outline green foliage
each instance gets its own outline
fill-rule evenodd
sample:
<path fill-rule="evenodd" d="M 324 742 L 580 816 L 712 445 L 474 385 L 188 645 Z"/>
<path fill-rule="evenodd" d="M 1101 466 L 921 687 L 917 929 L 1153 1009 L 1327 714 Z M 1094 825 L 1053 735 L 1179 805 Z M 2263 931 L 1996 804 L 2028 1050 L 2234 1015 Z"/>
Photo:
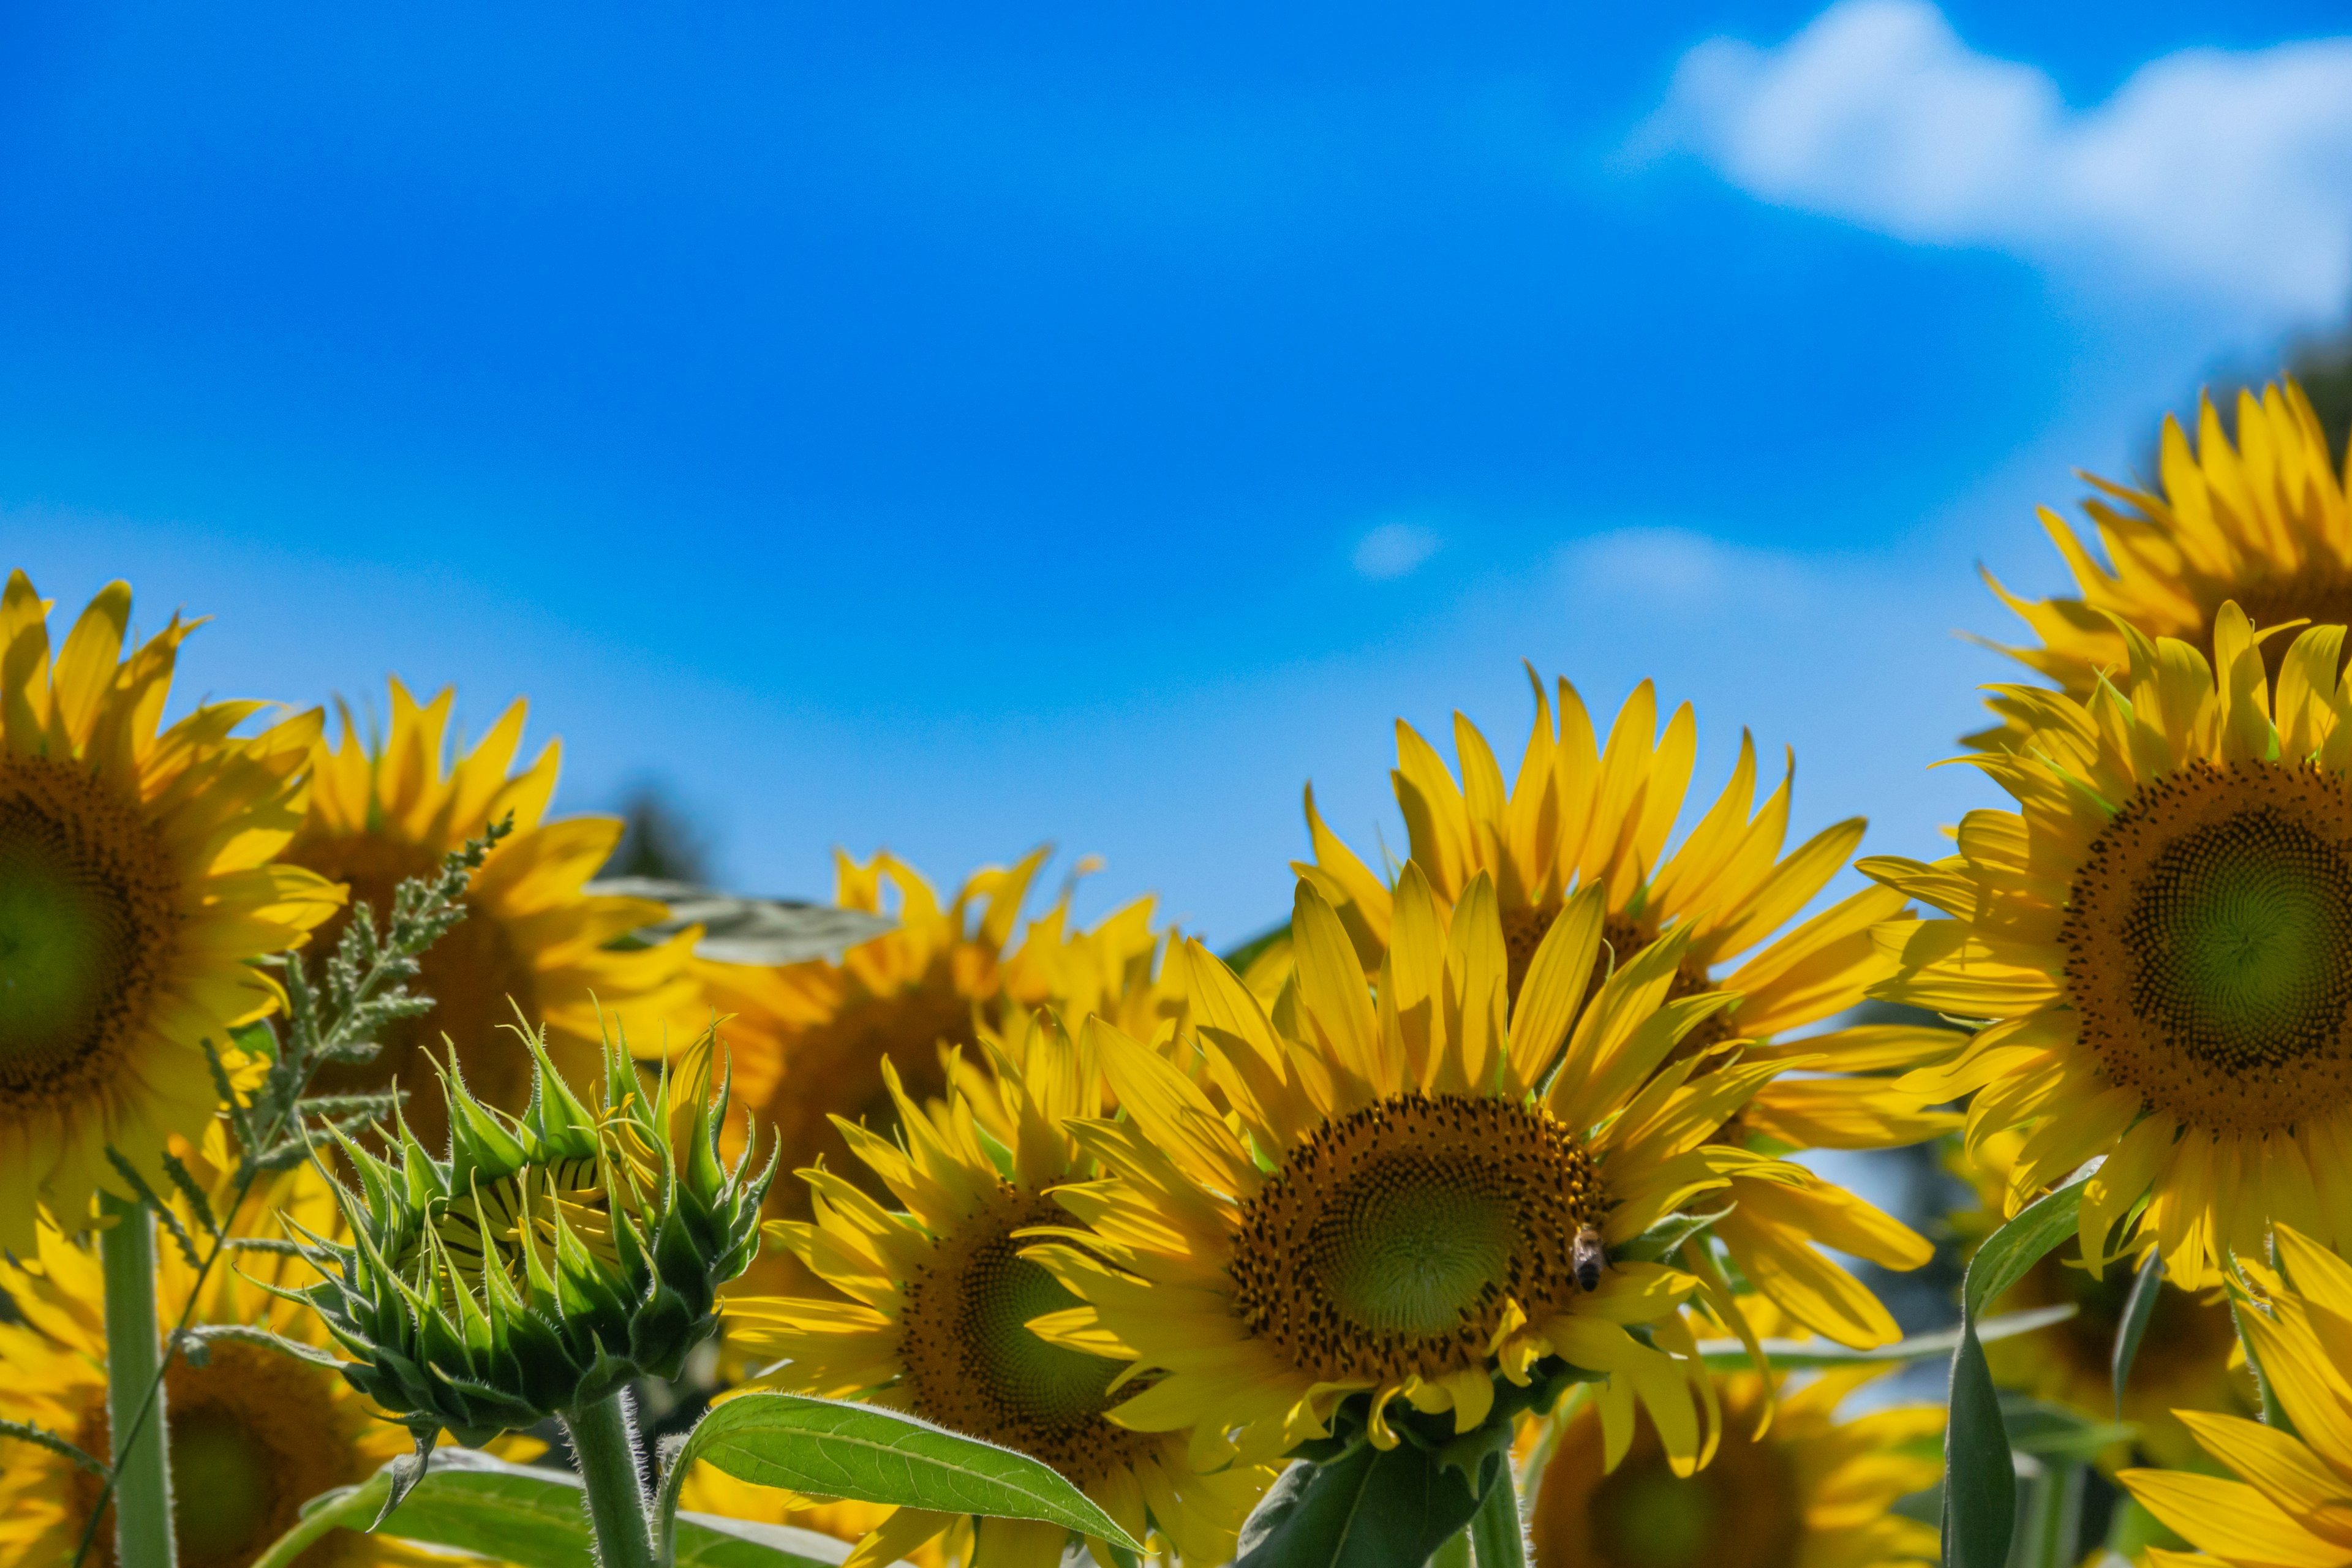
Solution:
<path fill-rule="evenodd" d="M 693 1464 L 704 1459 L 738 1479 L 801 1493 L 933 1510 L 1054 1522 L 1135 1552 L 1144 1550 L 1108 1513 L 1058 1473 L 1034 1458 L 880 1407 L 784 1394 L 754 1393 L 721 1403 L 697 1426 L 669 1461 L 657 1511 L 657 1531 L 667 1531 L 684 1479 Z"/>
<path fill-rule="evenodd" d="M 591 1528 L 583 1508 L 583 1483 L 574 1475 L 503 1462 L 481 1454 L 458 1450 L 437 1453 L 429 1472 L 386 1517 L 377 1533 L 473 1553 L 523 1568 L 575 1568 L 593 1560 Z M 847 1555 L 846 1544 L 814 1532 L 688 1514 L 677 1521 L 675 1562 L 678 1568 L 833 1568 Z M 391 1466 L 360 1486 L 325 1494 L 307 1505 L 302 1521 L 254 1563 L 254 1568 L 289 1568 L 312 1544 L 338 1529 L 362 1531 L 381 1510 L 394 1484 Z"/>
<path fill-rule="evenodd" d="M 2075 1233 L 2085 1182 L 2079 1179 L 2039 1199 L 1986 1238 L 1970 1263 L 1963 1284 L 1961 1336 L 1952 1363 L 1946 1442 L 1942 1556 L 1947 1568 L 2006 1568 L 2016 1521 L 2017 1489 L 2011 1437 L 1977 1327 L 1983 1307 L 2015 1285 L 2038 1260 Z"/>

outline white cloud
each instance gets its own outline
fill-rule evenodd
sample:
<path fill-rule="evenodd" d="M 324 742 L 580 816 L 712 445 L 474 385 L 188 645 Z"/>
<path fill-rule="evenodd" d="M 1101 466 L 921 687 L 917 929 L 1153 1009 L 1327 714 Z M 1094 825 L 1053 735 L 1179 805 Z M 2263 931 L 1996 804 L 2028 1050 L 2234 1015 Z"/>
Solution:
<path fill-rule="evenodd" d="M 1716 37 L 1687 52 L 1664 103 L 1628 147 L 1637 156 L 1680 150 L 1696 154 L 1734 185 L 1765 201 L 1832 216 L 1916 243 L 1998 248 L 2077 277 L 2194 298 L 2281 325 L 2339 314 L 2352 292 L 2352 37 L 2286 44 L 2252 52 L 2186 49 L 2143 65 L 2104 104 L 2073 110 L 2043 70 L 1972 52 L 1927 0 L 1842 0 L 1775 48 Z"/>
<path fill-rule="evenodd" d="M 1409 575 L 1436 552 L 1442 542 L 1438 536 L 1425 528 L 1404 522 L 1387 522 L 1372 528 L 1357 542 L 1350 558 L 1355 570 L 1365 577 L 1380 582 Z"/>

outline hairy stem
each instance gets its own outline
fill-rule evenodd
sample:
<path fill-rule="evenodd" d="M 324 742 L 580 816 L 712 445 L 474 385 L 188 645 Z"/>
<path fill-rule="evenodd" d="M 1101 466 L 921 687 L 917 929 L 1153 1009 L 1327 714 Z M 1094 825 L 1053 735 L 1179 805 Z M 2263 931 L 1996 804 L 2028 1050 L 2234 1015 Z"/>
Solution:
<path fill-rule="evenodd" d="M 108 1194 L 102 1194 L 102 1211 L 115 1222 L 101 1233 L 100 1245 L 108 1357 L 108 1396 L 115 1480 L 116 1562 L 120 1568 L 173 1568 L 176 1562 L 163 1394 L 161 1385 L 162 1351 L 156 1297 L 155 1216 L 147 1205 Z"/>
<path fill-rule="evenodd" d="M 586 1507 L 597 1544 L 601 1568 L 655 1568 L 656 1554 L 643 1475 L 642 1456 L 625 1389 L 593 1404 L 561 1415 L 584 1485 Z"/>
<path fill-rule="evenodd" d="M 1526 1542 L 1517 1493 L 1507 1455 L 1500 1457 L 1502 1473 L 1492 1485 L 1469 1527 L 1475 1551 L 1476 1568 L 1527 1568 Z"/>

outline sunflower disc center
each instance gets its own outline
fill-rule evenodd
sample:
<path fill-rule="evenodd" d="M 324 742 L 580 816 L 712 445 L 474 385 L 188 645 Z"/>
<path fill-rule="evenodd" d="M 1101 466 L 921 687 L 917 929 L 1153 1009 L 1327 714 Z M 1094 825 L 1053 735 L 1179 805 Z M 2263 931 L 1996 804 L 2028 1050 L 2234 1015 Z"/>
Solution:
<path fill-rule="evenodd" d="M 1007 1189 L 995 1207 L 975 1217 L 962 1235 L 941 1239 L 938 1265 L 909 1283 L 900 1344 L 919 1416 L 985 1438 L 1036 1457 L 1082 1485 L 1140 1452 L 1152 1439 L 1104 1421 L 1102 1412 L 1132 1391 L 1108 1392 L 1124 1363 L 1049 1343 L 1025 1327 L 1032 1319 L 1083 1304 L 1041 1267 L 1017 1254 L 1028 1244 L 1013 1234 L 1028 1226 L 1063 1223 L 1066 1217 L 1053 1201 Z"/>
<path fill-rule="evenodd" d="M 127 804 L 117 801 L 80 769 L 38 758 L 0 762 L 0 1095 L 31 1101 L 74 1094 L 106 1077 L 148 1011 L 148 999 L 171 962 L 176 935 L 175 875 L 166 852 Z"/>
<path fill-rule="evenodd" d="M 1518 1205 L 1500 1163 L 1445 1163 L 1414 1151 L 1381 1156 L 1334 1194 L 1310 1234 L 1307 1266 L 1318 1272 L 1334 1305 L 1351 1321 L 1371 1331 L 1424 1335 L 1444 1333 L 1477 1310 L 1507 1283 Z"/>
<path fill-rule="evenodd" d="M 2352 984 L 2352 861 L 2305 826 L 2265 805 L 2183 835 L 2160 852 L 2141 881 L 2125 929 L 2137 958 L 2131 989 L 2135 1011 L 2158 1021 L 2183 1051 L 2224 1070 L 2273 1068 L 2325 1048 L 2340 1032 Z"/>
<path fill-rule="evenodd" d="M 2198 763 L 2145 785 L 2090 846 L 2075 880 L 2062 937 L 2068 954 L 2066 978 L 2085 1040 L 2117 1083 L 2141 1090 L 2148 1103 L 2216 1132 L 2276 1130 L 2352 1100 L 2352 804 L 2339 782 L 2313 766 L 2242 763 L 2225 768 Z"/>
<path fill-rule="evenodd" d="M 1433 1378 L 1482 1363 L 1509 1301 L 1538 1322 L 1566 1309 L 1576 1296 L 1574 1239 L 1581 1226 L 1599 1223 L 1605 1207 L 1592 1162 L 1572 1133 L 1538 1110 L 1513 1100 L 1413 1092 L 1397 1095 L 1325 1125 L 1292 1150 L 1277 1174 L 1244 1205 L 1228 1272 L 1234 1282 L 1233 1311 L 1277 1353 L 1320 1381 L 1384 1383 L 1412 1373 Z"/>

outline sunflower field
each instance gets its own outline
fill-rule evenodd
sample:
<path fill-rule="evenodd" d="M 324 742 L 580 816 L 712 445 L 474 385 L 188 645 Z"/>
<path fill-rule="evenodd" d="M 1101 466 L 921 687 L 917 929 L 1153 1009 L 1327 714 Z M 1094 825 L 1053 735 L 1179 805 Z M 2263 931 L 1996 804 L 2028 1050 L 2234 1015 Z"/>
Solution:
<path fill-rule="evenodd" d="M 525 757 L 520 701 L 467 748 L 452 741 L 452 698 L 391 686 L 383 726 L 261 700 L 171 702 L 184 620 L 137 642 L 125 584 L 65 616 L 19 571 L 0 597 L 0 1543 L 6 1563 L 230 1568 L 457 1563 L 659 1568 L 2067 1568 L 2084 1562 L 2342 1568 L 2352 1544 L 2352 479 L 2291 380 L 2163 432 L 2156 489 L 2095 483 L 2088 534 L 2045 512 L 2079 593 L 2031 602 L 1992 586 L 2029 629 L 1963 758 L 2011 803 L 1965 815 L 1940 860 L 1863 856 L 1859 817 L 1789 843 L 1793 773 L 1745 740 L 1720 790 L 1693 795 L 1698 717 L 1643 684 L 1613 716 L 1531 668 L 1533 721 L 1513 770 L 1465 719 L 1444 749 L 1400 721 L 1392 778 L 1404 853 L 1350 847 L 1307 799 L 1287 921 L 1222 953 L 1135 903 L 1090 926 L 1034 896 L 1045 855 L 971 873 L 948 897 L 895 858 L 840 858 L 835 905 L 813 910 L 610 872 L 623 823 L 551 814 L 558 750 Z M 1915 1226 L 1824 1173 L 1864 1167 L 1825 1151 L 1923 1173 L 1946 1211 Z"/>

